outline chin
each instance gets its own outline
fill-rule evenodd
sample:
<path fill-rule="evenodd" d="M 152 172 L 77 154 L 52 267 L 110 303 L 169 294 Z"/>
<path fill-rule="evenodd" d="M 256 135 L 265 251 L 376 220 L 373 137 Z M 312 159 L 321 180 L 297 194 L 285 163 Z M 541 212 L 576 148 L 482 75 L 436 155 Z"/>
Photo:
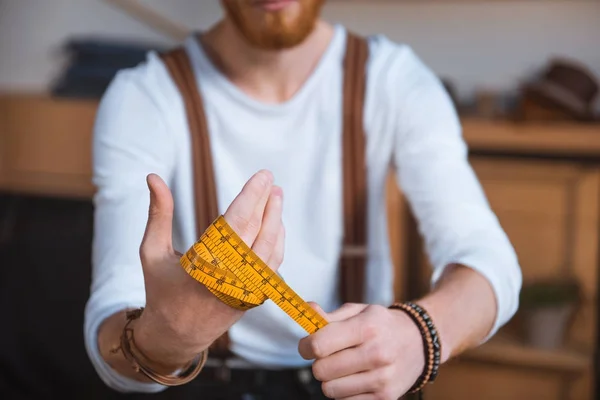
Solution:
<path fill-rule="evenodd" d="M 280 50 L 294 47 L 302 43 L 310 34 L 313 30 L 319 17 L 321 7 L 325 0 L 221 0 L 227 16 L 251 46 L 267 50 Z"/>

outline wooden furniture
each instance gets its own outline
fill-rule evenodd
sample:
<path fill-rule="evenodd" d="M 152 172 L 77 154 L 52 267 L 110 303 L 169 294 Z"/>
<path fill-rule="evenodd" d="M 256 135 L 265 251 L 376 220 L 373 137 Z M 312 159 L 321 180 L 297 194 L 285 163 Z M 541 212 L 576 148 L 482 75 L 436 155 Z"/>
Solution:
<path fill-rule="evenodd" d="M 453 360 L 442 368 L 438 381 L 427 390 L 427 399 L 566 399 L 592 399 L 593 361 L 596 339 L 596 308 L 598 273 L 600 262 L 598 252 L 600 217 L 600 126 L 572 125 L 516 125 L 511 122 L 463 120 L 464 135 L 471 149 L 471 162 L 501 223 L 506 230 L 518 253 L 525 281 L 543 277 L 574 276 L 583 285 L 585 296 L 583 306 L 577 314 L 566 348 L 555 351 L 546 351 L 529 348 L 512 339 L 510 324 L 488 343 Z M 91 133 L 97 106 L 97 102 L 52 99 L 41 95 L 18 95 L 0 96 L 0 190 L 48 196 L 89 198 L 93 193 L 90 177 Z M 397 292 L 399 298 L 406 298 L 410 287 L 426 288 L 429 277 L 428 263 L 414 234 L 414 224 L 401 193 L 390 176 L 388 188 L 389 227 L 393 259 L 398 271 Z"/>
<path fill-rule="evenodd" d="M 0 189 L 22 193 L 66 197 L 90 197 L 94 191 L 91 182 L 91 159 L 90 155 L 92 131 L 97 105 L 95 101 L 66 100 L 49 98 L 43 95 L 7 94 L 0 97 Z"/>
<path fill-rule="evenodd" d="M 463 123 L 464 136 L 469 145 L 471 163 L 482 184 L 491 205 L 515 247 L 522 267 L 524 282 L 553 277 L 574 277 L 583 287 L 584 299 L 569 332 L 565 348 L 550 351 L 537 349 L 521 344 L 516 335 L 520 314 L 488 343 L 443 366 L 436 384 L 427 389 L 426 399 L 445 400 L 472 398 L 485 399 L 591 399 L 594 392 L 594 360 L 597 338 L 597 297 L 600 262 L 598 251 L 600 240 L 600 125 L 551 124 L 516 124 L 512 122 L 466 119 Z M 410 290 L 419 287 L 423 293 L 428 285 L 431 270 L 409 215 L 397 211 L 405 201 L 397 188 L 391 185 L 388 201 L 390 228 L 394 260 L 401 274 L 397 287 L 399 298 L 414 297 Z M 415 273 L 414 265 L 422 265 L 421 270 Z"/>
<path fill-rule="evenodd" d="M 525 283 L 544 278 L 576 278 L 583 290 L 583 302 L 575 317 L 564 349 L 553 351 L 534 350 L 503 339 L 510 331 L 510 326 L 500 332 L 496 339 L 448 365 L 439 383 L 431 391 L 430 397 L 442 399 L 464 398 L 465 390 L 470 390 L 474 398 L 497 399 L 527 399 L 532 398 L 555 399 L 592 399 L 593 366 L 597 331 L 597 294 L 600 259 L 598 253 L 600 222 L 600 126 L 562 124 L 544 125 L 516 125 L 511 122 L 464 121 L 465 137 L 470 147 L 472 164 L 485 190 L 491 205 L 516 249 L 522 269 Z M 455 382 L 463 380 L 471 382 L 457 390 Z"/>

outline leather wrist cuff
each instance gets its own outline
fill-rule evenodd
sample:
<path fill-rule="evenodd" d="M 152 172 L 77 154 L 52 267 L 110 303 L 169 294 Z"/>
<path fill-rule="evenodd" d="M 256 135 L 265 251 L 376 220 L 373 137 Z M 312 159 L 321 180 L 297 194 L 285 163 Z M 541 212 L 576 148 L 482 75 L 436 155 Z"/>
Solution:
<path fill-rule="evenodd" d="M 147 365 L 149 358 L 144 355 L 135 344 L 134 334 L 134 330 L 131 326 L 132 322 L 140 317 L 144 309 L 142 308 L 127 312 L 127 322 L 122 333 L 120 343 L 120 348 L 125 358 L 131 363 L 133 368 L 136 372 L 141 373 L 153 381 L 162 385 L 169 386 L 178 386 L 188 383 L 196 377 L 205 365 L 208 355 L 208 349 L 202 352 L 186 365 L 178 370 L 175 374 L 162 374 L 155 371 L 154 369 Z"/>
<path fill-rule="evenodd" d="M 408 392 L 414 393 L 423 389 L 426 384 L 434 382 L 438 374 L 440 364 L 441 352 L 441 343 L 436 329 L 431 318 L 425 310 L 418 305 L 411 302 L 406 302 L 402 303 L 395 303 L 388 308 L 404 311 L 418 327 L 423 340 L 425 362 L 423 371 L 415 383 Z"/>

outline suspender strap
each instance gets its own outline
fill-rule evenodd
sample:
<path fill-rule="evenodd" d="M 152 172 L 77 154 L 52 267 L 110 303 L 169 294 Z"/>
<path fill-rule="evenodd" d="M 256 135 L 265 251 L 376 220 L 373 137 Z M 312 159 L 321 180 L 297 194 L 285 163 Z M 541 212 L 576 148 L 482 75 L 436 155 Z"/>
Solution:
<path fill-rule="evenodd" d="M 367 188 L 366 149 L 363 119 L 363 110 L 366 81 L 366 64 L 368 56 L 368 44 L 364 39 L 349 33 L 347 37 L 347 45 L 344 63 L 343 110 L 343 187 L 344 209 L 344 235 L 342 253 L 340 260 L 340 293 L 342 302 L 355 302 L 359 303 L 364 301 L 364 289 L 367 252 Z"/>
<path fill-rule="evenodd" d="M 187 54 L 183 48 L 178 48 L 162 55 L 163 60 L 183 99 L 190 133 L 191 147 L 191 154 L 193 169 L 193 190 L 195 201 L 196 227 L 197 236 L 201 234 L 219 216 L 215 178 L 206 117 L 204 111 L 204 106 L 202 98 L 196 84 L 196 79 Z M 218 358 L 226 358 L 230 356 L 229 347 L 229 338 L 227 332 L 210 347 L 211 356 Z"/>
<path fill-rule="evenodd" d="M 203 100 L 196 85 L 196 79 L 186 52 L 180 48 L 163 56 L 164 61 L 183 98 L 190 133 L 193 170 L 196 222 L 196 231 L 199 236 L 218 216 L 217 194 L 208 131 L 207 121 L 205 116 Z"/>
<path fill-rule="evenodd" d="M 363 302 L 365 265 L 367 253 L 367 187 L 365 153 L 366 149 L 363 125 L 363 109 L 365 90 L 365 65 L 368 55 L 367 43 L 364 39 L 349 33 L 347 37 L 347 45 L 344 63 L 343 110 L 343 132 L 342 137 L 343 165 L 344 237 L 342 255 L 340 261 L 341 274 L 339 291 L 343 302 Z M 162 59 L 179 91 L 183 100 L 190 133 L 196 220 L 196 231 L 199 236 L 218 216 L 217 194 L 209 136 L 203 101 L 197 85 L 192 66 L 185 49 L 180 47 L 161 55 Z M 211 346 L 211 356 L 219 358 L 229 358 L 229 340 L 227 332 Z"/>

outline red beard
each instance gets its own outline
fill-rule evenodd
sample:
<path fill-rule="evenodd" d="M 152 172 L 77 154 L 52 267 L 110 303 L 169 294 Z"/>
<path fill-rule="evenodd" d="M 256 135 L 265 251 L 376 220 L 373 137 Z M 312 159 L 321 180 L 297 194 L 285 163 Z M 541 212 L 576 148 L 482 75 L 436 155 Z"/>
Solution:
<path fill-rule="evenodd" d="M 250 45 L 267 50 L 279 50 L 293 47 L 303 42 L 313 30 L 325 0 L 298 0 L 296 4 L 292 4 L 281 10 L 275 11 L 264 11 L 252 5 L 252 0 L 221 0 L 227 16 Z"/>

